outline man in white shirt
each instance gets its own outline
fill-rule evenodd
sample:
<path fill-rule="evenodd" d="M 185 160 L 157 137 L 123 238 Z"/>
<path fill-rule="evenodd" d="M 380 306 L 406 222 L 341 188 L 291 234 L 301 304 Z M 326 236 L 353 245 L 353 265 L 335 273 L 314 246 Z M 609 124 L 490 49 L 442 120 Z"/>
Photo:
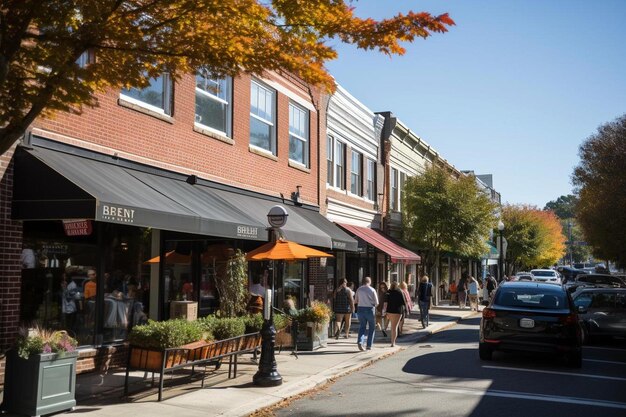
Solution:
<path fill-rule="evenodd" d="M 377 294 L 375 289 L 371 287 L 371 277 L 365 277 L 362 281 L 362 285 L 356 290 L 356 304 L 358 304 L 357 313 L 359 321 L 359 330 L 357 340 L 357 344 L 360 351 L 364 350 L 363 346 L 366 330 L 367 328 L 367 340 L 366 349 L 371 350 L 373 342 L 376 323 L 375 322 L 375 309 L 379 302 Z"/>

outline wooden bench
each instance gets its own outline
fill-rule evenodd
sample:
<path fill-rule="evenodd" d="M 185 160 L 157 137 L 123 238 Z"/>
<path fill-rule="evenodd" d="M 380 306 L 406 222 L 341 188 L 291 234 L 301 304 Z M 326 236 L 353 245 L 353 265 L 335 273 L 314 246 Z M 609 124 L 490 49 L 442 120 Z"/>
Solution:
<path fill-rule="evenodd" d="M 164 382 L 164 375 L 180 369 L 192 367 L 192 377 L 196 366 L 204 366 L 201 387 L 204 387 L 207 366 L 214 365 L 216 370 L 220 367 L 223 359 L 228 358 L 229 362 L 228 378 L 236 378 L 237 370 L 238 356 L 242 354 L 253 353 L 256 360 L 256 353 L 261 345 L 261 338 L 260 333 L 252 333 L 228 339 L 210 342 L 197 342 L 177 348 L 159 349 L 152 349 L 129 345 L 128 356 L 125 378 L 124 396 L 128 396 L 129 371 L 137 371 L 152 372 L 152 383 L 154 387 L 154 374 L 159 373 L 159 380 L 158 401 L 161 401 Z"/>

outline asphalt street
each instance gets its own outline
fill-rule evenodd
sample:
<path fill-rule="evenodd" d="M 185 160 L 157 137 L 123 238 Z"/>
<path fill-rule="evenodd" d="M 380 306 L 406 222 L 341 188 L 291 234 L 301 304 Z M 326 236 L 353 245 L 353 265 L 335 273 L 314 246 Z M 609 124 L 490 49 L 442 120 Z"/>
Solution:
<path fill-rule="evenodd" d="M 493 361 L 481 361 L 478 356 L 478 332 L 479 316 L 461 322 L 457 325 L 407 349 L 362 370 L 341 378 L 325 389 L 294 402 L 276 412 L 276 416 L 362 416 L 490 416 L 525 417 L 582 416 L 626 417 L 626 344 L 622 342 L 586 346 L 583 351 L 583 365 L 581 369 L 571 369 L 558 357 L 539 355 L 524 355 L 495 352 Z"/>

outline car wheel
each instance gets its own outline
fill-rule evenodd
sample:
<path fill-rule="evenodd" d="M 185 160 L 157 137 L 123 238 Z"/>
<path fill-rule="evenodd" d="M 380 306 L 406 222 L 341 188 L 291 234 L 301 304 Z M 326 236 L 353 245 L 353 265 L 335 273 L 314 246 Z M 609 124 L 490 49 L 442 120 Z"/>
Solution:
<path fill-rule="evenodd" d="M 493 350 L 489 347 L 483 343 L 479 343 L 479 356 L 481 360 L 485 360 L 489 361 L 492 360 Z"/>
<path fill-rule="evenodd" d="M 567 365 L 570 367 L 575 368 L 581 368 L 582 366 L 582 354 L 581 350 L 578 350 L 571 353 L 566 356 Z"/>

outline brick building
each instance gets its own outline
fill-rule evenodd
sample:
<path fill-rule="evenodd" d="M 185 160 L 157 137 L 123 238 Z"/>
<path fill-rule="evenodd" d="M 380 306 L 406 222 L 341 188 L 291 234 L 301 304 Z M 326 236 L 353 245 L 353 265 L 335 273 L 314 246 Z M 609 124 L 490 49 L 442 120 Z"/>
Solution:
<path fill-rule="evenodd" d="M 226 259 L 237 250 L 248 251 L 269 240 L 266 215 L 272 205 L 282 204 L 290 215 L 283 231 L 285 238 L 337 254 L 357 249 L 357 241 L 323 217 L 325 194 L 324 160 L 325 156 L 327 94 L 288 74 L 266 73 L 262 79 L 246 75 L 233 79 L 217 79 L 207 73 L 186 76 L 174 85 L 167 75 L 154 79 L 148 88 L 108 92 L 99 96 L 99 106 L 77 115 L 62 112 L 53 119 L 39 119 L 17 147 L 0 157 L 0 280 L 1 290 L 0 348 L 5 349 L 13 342 L 19 323 L 39 322 L 46 326 L 70 330 L 82 345 L 79 371 L 106 365 L 132 325 L 146 318 L 167 319 L 182 305 L 196 302 L 199 316 L 213 312 L 219 303 L 215 283 L 225 272 Z M 274 304 L 281 308 L 284 297 L 291 296 L 301 308 L 312 298 L 324 299 L 333 280 L 324 261 L 284 263 L 277 267 Z M 267 288 L 270 264 L 249 263 L 250 277 L 260 277 Z"/>

